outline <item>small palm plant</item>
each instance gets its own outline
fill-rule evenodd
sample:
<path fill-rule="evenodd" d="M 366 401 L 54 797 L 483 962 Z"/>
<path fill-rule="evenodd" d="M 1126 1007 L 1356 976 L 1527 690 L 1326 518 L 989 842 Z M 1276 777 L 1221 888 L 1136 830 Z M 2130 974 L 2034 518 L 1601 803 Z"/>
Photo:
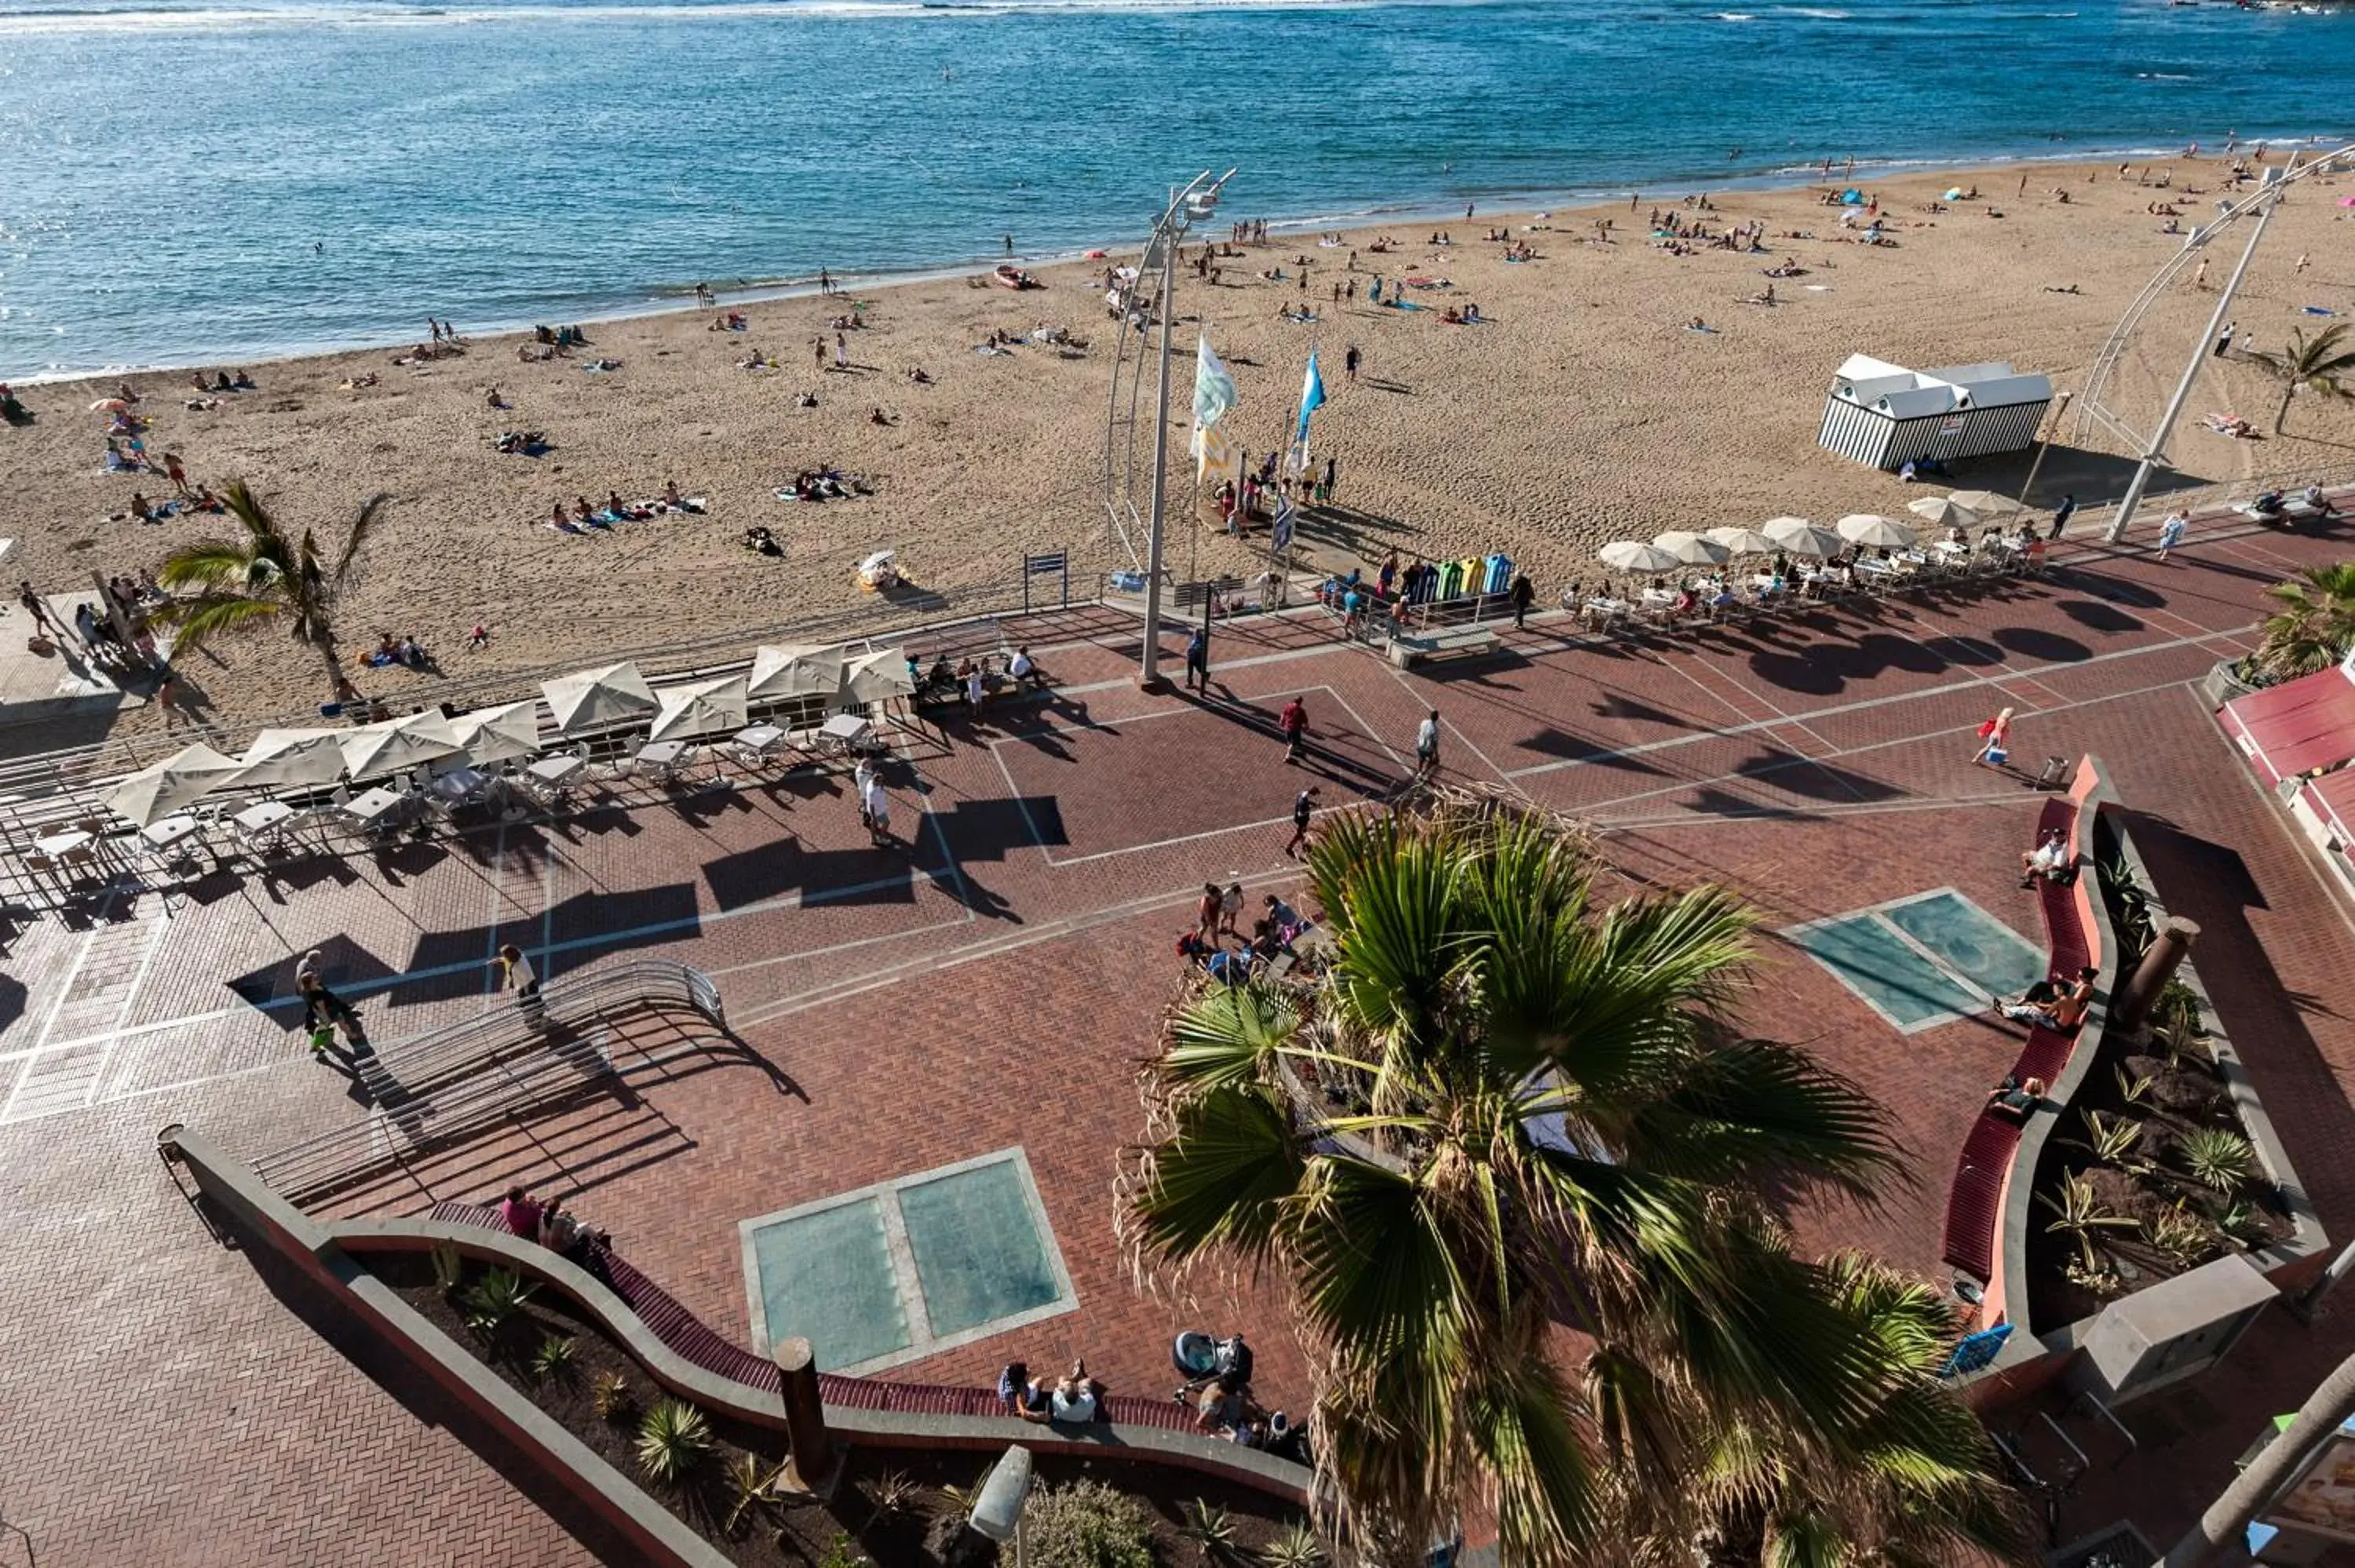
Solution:
<path fill-rule="evenodd" d="M 774 1484 L 784 1467 L 773 1466 L 754 1454 L 740 1454 L 726 1469 L 730 1508 L 723 1523 L 723 1533 L 732 1537 L 740 1531 L 747 1518 L 776 1501 Z"/>
<path fill-rule="evenodd" d="M 640 1467 L 655 1480 L 676 1484 L 687 1477 L 700 1465 L 711 1447 L 712 1436 L 703 1414 L 696 1406 L 677 1399 L 664 1399 L 648 1410 L 640 1423 L 636 1447 Z"/>
<path fill-rule="evenodd" d="M 2250 362 L 2261 366 L 2286 384 L 2273 429 L 2276 436 L 2282 434 L 2286 414 L 2294 397 L 2302 391 L 2328 398 L 2346 398 L 2352 396 L 2341 378 L 2355 374 L 2355 345 L 2348 343 L 2349 323 L 2330 324 L 2309 340 L 2301 329 L 2293 329 L 2288 347 L 2283 352 L 2250 352 L 2243 356 Z"/>
<path fill-rule="evenodd" d="M 457 1247 L 446 1242 L 436 1244 L 430 1255 L 437 1289 L 444 1298 L 453 1298 L 461 1288 L 464 1279 L 464 1261 Z"/>
<path fill-rule="evenodd" d="M 1206 1563 L 1222 1562 L 1234 1547 L 1236 1530 L 1231 1515 L 1226 1509 L 1199 1497 L 1179 1504 L 1181 1536 L 1198 1546 Z"/>
<path fill-rule="evenodd" d="M 2153 1247 L 2179 1268 L 2194 1267 L 2216 1249 L 2211 1231 L 2179 1201 L 2157 1216 L 2147 1227 L 2147 1239 Z"/>
<path fill-rule="evenodd" d="M 2089 1178 L 2081 1172 L 2063 1176 L 2058 1193 L 2037 1193 L 2037 1200 L 2056 1216 L 2048 1224 L 2047 1233 L 2070 1236 L 2079 1247 L 2081 1267 L 2089 1276 L 2102 1271 L 2102 1260 L 2094 1237 L 2103 1230 L 2140 1230 L 2139 1222 L 2130 1217 L 2113 1214 L 2104 1209 Z"/>
<path fill-rule="evenodd" d="M 2085 1134 L 2083 1138 L 2063 1139 L 2064 1143 L 2091 1151 L 2099 1163 L 2124 1167 L 2142 1138 L 2142 1124 L 2126 1118 L 2094 1110 L 2082 1110 L 2079 1117 Z"/>
<path fill-rule="evenodd" d="M 2154 1076 L 2135 1075 L 2122 1063 L 2114 1066 L 2114 1076 L 2122 1099 L 2129 1106 L 2143 1106 L 2148 1104 L 2155 1082 Z"/>
<path fill-rule="evenodd" d="M 524 1281 L 516 1270 L 496 1267 L 488 1271 L 464 1297 L 464 1318 L 469 1329 L 486 1337 L 496 1334 L 535 1296 L 537 1287 Z"/>
<path fill-rule="evenodd" d="M 380 493 L 366 503 L 346 528 L 339 550 L 326 551 L 307 526 L 297 539 L 278 522 L 242 480 L 229 482 L 221 495 L 228 511 L 245 531 L 243 538 L 198 540 L 172 552 L 156 574 L 167 588 L 196 590 L 159 609 L 157 619 L 176 630 L 176 650 L 189 653 L 215 636 L 270 620 L 277 620 L 320 659 L 332 686 L 345 675 L 337 653 L 333 617 L 359 554 L 391 498 Z"/>
<path fill-rule="evenodd" d="M 2262 673 L 2280 681 L 2317 673 L 2335 665 L 2355 643 L 2355 562 L 2311 567 L 2267 590 L 2281 607 L 2264 623 L 2254 659 Z M 2191 999 L 2191 1012 L 2197 1016 L 2196 999 Z"/>
<path fill-rule="evenodd" d="M 569 1335 L 551 1333 L 545 1336 L 531 1355 L 529 1365 L 533 1374 L 539 1379 L 559 1383 L 570 1380 L 574 1374 L 578 1364 L 575 1340 Z"/>
<path fill-rule="evenodd" d="M 1305 1523 L 1296 1522 L 1265 1545 L 1257 1555 L 1263 1568 L 1322 1568 L 1327 1560 L 1323 1548 L 1316 1534 Z"/>
<path fill-rule="evenodd" d="M 2184 1162 L 2195 1181 L 2223 1197 L 2231 1197 L 2248 1181 L 2254 1171 L 2254 1150 L 2246 1139 L 2226 1128 L 2201 1128 L 2186 1136 L 2181 1145 Z"/>
<path fill-rule="evenodd" d="M 906 1514 L 917 1501 L 922 1488 L 904 1472 L 896 1469 L 886 1471 L 874 1481 L 868 1489 L 869 1515 L 861 1531 L 862 1535 L 888 1518 L 894 1518 Z"/>
<path fill-rule="evenodd" d="M 608 1372 L 598 1375 L 591 1385 L 592 1405 L 595 1414 L 600 1419 L 615 1425 L 627 1425 L 635 1418 L 637 1408 L 636 1399 L 625 1377 L 621 1372 Z"/>

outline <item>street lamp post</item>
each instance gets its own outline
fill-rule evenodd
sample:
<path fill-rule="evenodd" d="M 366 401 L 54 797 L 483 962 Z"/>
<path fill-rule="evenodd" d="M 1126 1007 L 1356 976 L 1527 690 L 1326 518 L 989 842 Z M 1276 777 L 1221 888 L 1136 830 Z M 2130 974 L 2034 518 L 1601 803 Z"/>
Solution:
<path fill-rule="evenodd" d="M 1167 500 L 1167 469 L 1174 323 L 1174 284 L 1178 249 L 1193 222 L 1215 212 L 1219 191 L 1235 171 L 1214 178 L 1207 170 L 1173 196 L 1156 223 L 1144 259 L 1148 268 L 1157 256 L 1162 270 L 1159 293 L 1160 339 L 1153 470 L 1150 490 L 1146 613 L 1138 681 L 1147 690 L 1159 688 L 1159 639 L 1162 610 L 1162 570 Z"/>

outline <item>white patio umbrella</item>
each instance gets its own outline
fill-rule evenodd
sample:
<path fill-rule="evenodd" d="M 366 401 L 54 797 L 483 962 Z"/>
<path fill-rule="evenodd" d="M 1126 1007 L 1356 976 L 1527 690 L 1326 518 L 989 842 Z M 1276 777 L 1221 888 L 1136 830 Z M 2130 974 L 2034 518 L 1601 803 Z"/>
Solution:
<path fill-rule="evenodd" d="M 1904 548 L 1912 546 L 1917 540 L 1913 530 L 1891 519 L 1875 514 L 1851 514 L 1839 520 L 1835 528 L 1841 537 L 1852 543 L 1874 548 Z"/>
<path fill-rule="evenodd" d="M 1804 518 L 1785 516 L 1769 520 L 1760 530 L 1779 547 L 1792 555 L 1808 558 L 1823 559 L 1840 554 L 1845 545 L 1838 534 L 1817 526 Z"/>
<path fill-rule="evenodd" d="M 1635 541 L 1614 541 L 1601 547 L 1597 554 L 1598 559 L 1604 565 L 1617 570 L 1641 574 L 1655 574 L 1674 569 L 1679 563 L 1675 554 L 1656 545 Z"/>
<path fill-rule="evenodd" d="M 1936 525 L 1970 527 L 1981 520 L 1977 512 L 1948 496 L 1925 496 L 1908 503 L 1907 511 Z"/>
<path fill-rule="evenodd" d="M 450 721 L 437 710 L 428 710 L 342 732 L 339 738 L 346 768 L 354 780 L 382 777 L 455 754 L 463 748 Z"/>
<path fill-rule="evenodd" d="M 734 731 L 745 726 L 747 715 L 746 677 L 734 675 L 709 679 L 659 691 L 660 712 L 650 728 L 650 740 L 681 739 L 721 730 Z"/>
<path fill-rule="evenodd" d="M 543 683 L 543 693 L 559 732 L 568 736 L 613 727 L 655 714 L 659 704 L 635 662 L 624 662 L 559 677 Z"/>
<path fill-rule="evenodd" d="M 1987 520 L 2019 510 L 2018 503 L 1999 493 L 1987 491 L 1958 491 L 1951 493 L 1948 499 Z"/>
<path fill-rule="evenodd" d="M 106 803 L 110 810 L 137 826 L 144 828 L 195 802 L 206 794 L 229 783 L 244 765 L 200 743 L 186 747 L 171 758 L 125 777 L 110 794 Z"/>
<path fill-rule="evenodd" d="M 340 778 L 346 766 L 341 748 L 342 736 L 347 732 L 314 727 L 262 730 L 242 756 L 243 766 L 235 781 L 239 786 L 272 787 L 312 786 L 331 783 Z"/>
<path fill-rule="evenodd" d="M 527 699 L 457 715 L 450 722 L 465 762 L 477 767 L 531 756 L 538 749 L 538 699 Z"/>
<path fill-rule="evenodd" d="M 1721 564 L 1730 558 L 1731 552 L 1728 547 L 1702 535 L 1688 531 L 1668 531 L 1656 537 L 1653 543 L 1656 547 L 1667 551 L 1680 564 L 1700 566 Z"/>
<path fill-rule="evenodd" d="M 1730 525 L 1708 529 L 1705 536 L 1723 546 L 1733 556 L 1773 554 L 1778 546 L 1773 539 L 1759 530 L 1739 525 Z"/>
<path fill-rule="evenodd" d="M 841 688 L 845 658 L 843 650 L 837 646 L 785 646 L 764 645 L 756 650 L 747 683 L 747 694 L 751 699 L 767 701 L 797 696 L 831 696 Z"/>
<path fill-rule="evenodd" d="M 896 649 L 877 650 L 853 659 L 846 666 L 839 695 L 844 702 L 872 702 L 912 694 L 914 688 L 903 651 Z"/>

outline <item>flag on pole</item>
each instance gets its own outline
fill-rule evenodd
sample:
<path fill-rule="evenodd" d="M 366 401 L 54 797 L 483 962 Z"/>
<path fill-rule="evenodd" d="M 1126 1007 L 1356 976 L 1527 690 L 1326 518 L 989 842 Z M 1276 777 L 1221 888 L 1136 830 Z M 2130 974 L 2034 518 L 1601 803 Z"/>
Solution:
<path fill-rule="evenodd" d="M 1288 549 L 1293 542 L 1295 526 L 1295 510 L 1288 492 L 1278 491 L 1276 508 L 1272 532 L 1272 550 L 1278 555 Z"/>
<path fill-rule="evenodd" d="M 1326 395 L 1318 367 L 1316 352 L 1312 351 L 1308 358 L 1301 397 L 1295 442 L 1305 449 L 1312 414 L 1326 402 Z"/>
<path fill-rule="evenodd" d="M 1191 450 L 1197 460 L 1197 481 L 1217 458 L 1212 449 L 1210 431 L 1237 403 L 1237 390 L 1231 374 L 1211 349 L 1206 331 L 1198 335 L 1198 359 Z"/>

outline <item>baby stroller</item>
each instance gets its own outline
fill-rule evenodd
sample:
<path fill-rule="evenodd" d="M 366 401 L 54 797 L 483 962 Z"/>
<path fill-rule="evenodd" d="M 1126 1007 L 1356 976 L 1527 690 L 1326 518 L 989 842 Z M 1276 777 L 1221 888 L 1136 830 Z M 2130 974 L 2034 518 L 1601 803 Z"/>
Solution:
<path fill-rule="evenodd" d="M 1210 1383 L 1231 1373 L 1241 1386 L 1250 1384 L 1253 1355 L 1241 1333 L 1220 1340 L 1202 1330 L 1189 1330 L 1178 1334 L 1171 1351 L 1174 1366 L 1187 1381 L 1172 1395 L 1180 1404 Z"/>

